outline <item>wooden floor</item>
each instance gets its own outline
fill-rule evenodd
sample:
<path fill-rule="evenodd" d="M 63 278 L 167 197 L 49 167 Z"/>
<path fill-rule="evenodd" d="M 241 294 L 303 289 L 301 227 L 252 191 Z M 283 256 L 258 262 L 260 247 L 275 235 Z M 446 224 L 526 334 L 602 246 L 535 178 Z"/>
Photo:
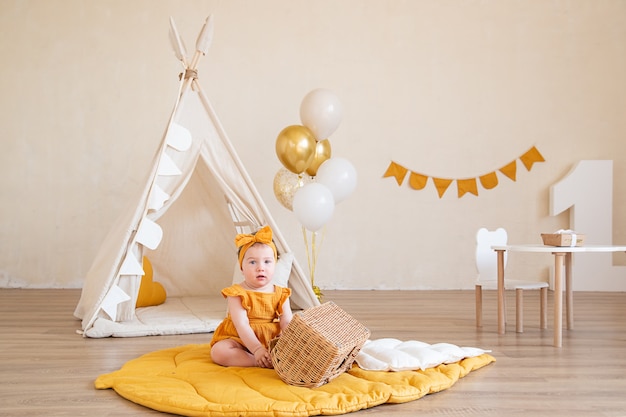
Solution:
<path fill-rule="evenodd" d="M 481 330 L 474 327 L 474 291 L 326 291 L 324 301 L 334 301 L 369 328 L 373 338 L 392 337 L 404 340 L 419 340 L 431 343 L 441 342 L 492 349 L 497 362 L 471 373 L 448 390 L 405 404 L 380 406 L 350 414 L 356 416 L 374 415 L 387 416 L 494 416 L 609 417 L 626 416 L 626 293 L 575 293 L 575 330 L 563 330 L 563 348 L 553 348 L 552 314 L 547 330 L 540 330 L 538 324 L 538 294 L 526 295 L 525 334 L 514 333 L 514 294 L 507 294 L 509 324 L 506 335 L 497 335 L 495 292 L 485 292 L 485 326 Z M 140 406 L 124 399 L 111 390 L 96 390 L 92 384 L 98 375 L 119 369 L 127 361 L 151 351 L 192 343 L 207 343 L 211 334 L 146 337 L 122 339 L 85 339 L 76 333 L 80 323 L 71 316 L 80 295 L 78 290 L 34 290 L 0 289 L 0 416 L 148 416 L 167 415 Z"/>

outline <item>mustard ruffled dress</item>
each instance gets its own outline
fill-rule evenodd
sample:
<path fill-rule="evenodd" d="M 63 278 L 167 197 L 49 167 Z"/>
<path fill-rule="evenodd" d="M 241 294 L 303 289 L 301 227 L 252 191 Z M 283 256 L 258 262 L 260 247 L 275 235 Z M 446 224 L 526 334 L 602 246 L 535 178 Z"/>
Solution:
<path fill-rule="evenodd" d="M 263 346 L 267 347 L 270 341 L 279 335 L 281 330 L 280 327 L 279 318 L 282 313 L 282 306 L 291 294 L 291 289 L 274 285 L 275 292 L 271 293 L 259 292 L 246 290 L 240 284 L 235 284 L 220 291 L 224 297 L 240 297 L 243 308 L 247 311 L 251 327 L 254 332 Z M 239 336 L 229 312 L 227 316 L 220 324 L 214 332 L 210 345 L 212 346 L 217 342 L 224 339 L 233 339 L 245 346 Z"/>

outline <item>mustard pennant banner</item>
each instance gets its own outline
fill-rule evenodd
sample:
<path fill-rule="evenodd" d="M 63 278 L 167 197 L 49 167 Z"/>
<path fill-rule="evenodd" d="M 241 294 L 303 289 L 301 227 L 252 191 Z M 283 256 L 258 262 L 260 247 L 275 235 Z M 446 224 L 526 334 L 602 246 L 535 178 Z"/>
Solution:
<path fill-rule="evenodd" d="M 400 187 L 409 173 L 408 185 L 415 190 L 423 190 L 426 186 L 430 177 L 441 199 L 452 183 L 456 180 L 458 199 L 468 193 L 479 196 L 478 185 L 479 181 L 483 189 L 489 190 L 493 189 L 499 184 L 497 172 L 495 171 L 484 174 L 477 177 L 456 179 L 434 177 L 413 171 L 393 161 L 392 160 L 382 178 L 393 177 Z M 518 158 L 529 172 L 535 163 L 540 162 L 545 162 L 544 158 L 534 145 L 532 148 L 511 162 L 503 166 L 497 170 L 506 177 L 515 182 L 517 173 L 517 160 Z"/>
<path fill-rule="evenodd" d="M 399 186 L 401 185 L 408 171 L 409 170 L 396 163 L 392 161 L 389 166 L 383 177 L 388 177 L 393 176 L 396 180 Z"/>

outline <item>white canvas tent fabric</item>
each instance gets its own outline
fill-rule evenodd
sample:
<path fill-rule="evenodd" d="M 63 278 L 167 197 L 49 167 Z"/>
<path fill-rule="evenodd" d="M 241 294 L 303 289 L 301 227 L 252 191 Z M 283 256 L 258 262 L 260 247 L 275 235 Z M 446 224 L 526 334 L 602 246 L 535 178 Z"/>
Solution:
<path fill-rule="evenodd" d="M 226 135 L 210 103 L 199 85 L 195 68 L 200 56 L 206 54 L 212 32 L 212 19 L 208 18 L 199 37 L 194 58 L 188 63 L 173 21 L 171 36 L 176 53 L 186 69 L 181 79 L 179 94 L 161 144 L 153 160 L 152 169 L 138 198 L 114 225 L 102 245 L 85 279 L 80 300 L 73 315 L 82 320 L 82 333 L 89 337 L 132 336 L 212 332 L 225 315 L 225 302 L 220 293 L 221 289 L 231 284 L 237 259 L 234 237 L 237 232 L 253 232 L 264 225 L 271 225 L 279 254 L 291 255 L 287 244 Z M 167 292 L 167 300 L 161 306 L 134 308 L 143 274 L 142 259 L 147 256 L 154 269 L 154 280 L 162 283 Z M 289 277 L 289 286 L 292 290 L 292 303 L 295 308 L 307 308 L 320 304 L 299 264 L 294 260 Z"/>

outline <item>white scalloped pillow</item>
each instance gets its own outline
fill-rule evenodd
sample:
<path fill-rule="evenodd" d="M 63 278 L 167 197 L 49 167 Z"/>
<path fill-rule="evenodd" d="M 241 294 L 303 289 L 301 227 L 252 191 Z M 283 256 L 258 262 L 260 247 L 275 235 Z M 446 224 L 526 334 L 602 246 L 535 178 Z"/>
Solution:
<path fill-rule="evenodd" d="M 477 356 L 491 351 L 470 347 L 461 347 L 447 343 L 430 344 L 419 341 L 407 341 L 403 342 L 397 339 L 389 338 L 378 339 L 366 341 L 356 358 L 356 362 L 362 369 L 372 371 L 404 371 L 433 368 L 441 364 L 453 363 L 465 358 Z"/>
<path fill-rule="evenodd" d="M 294 257 L 291 252 L 287 252 L 281 254 L 276 264 L 273 282 L 276 285 L 287 288 L 290 274 Z M 232 284 L 241 283 L 244 279 L 238 261 L 235 263 Z"/>

